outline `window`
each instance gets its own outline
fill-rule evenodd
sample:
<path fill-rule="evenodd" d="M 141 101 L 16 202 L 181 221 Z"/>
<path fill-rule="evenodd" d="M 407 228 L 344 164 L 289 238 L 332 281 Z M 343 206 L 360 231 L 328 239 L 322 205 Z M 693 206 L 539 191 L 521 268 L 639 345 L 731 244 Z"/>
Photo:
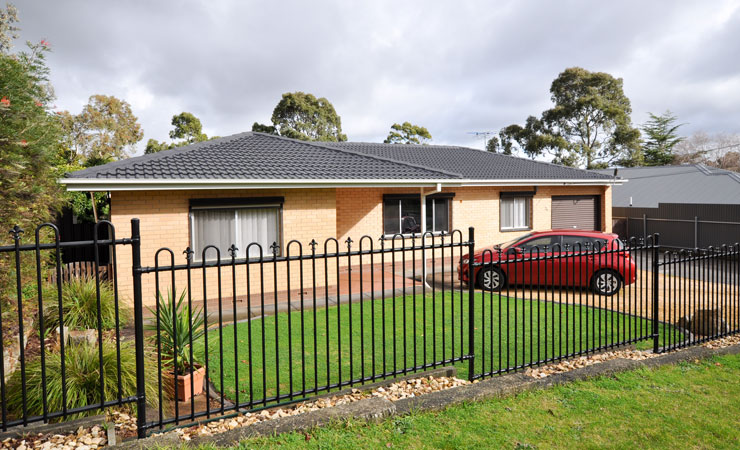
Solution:
<path fill-rule="evenodd" d="M 449 232 L 449 210 L 450 200 L 447 198 L 427 198 L 427 203 L 426 207 L 427 219 L 426 223 L 427 231 L 438 232 Z"/>
<path fill-rule="evenodd" d="M 509 231 L 530 229 L 530 201 L 531 197 L 525 196 L 501 197 L 500 205 L 501 209 L 501 218 L 500 216 L 501 229 Z"/>
<path fill-rule="evenodd" d="M 560 244 L 560 235 L 550 235 L 544 236 L 536 237 L 517 246 L 520 248 L 526 253 L 533 252 L 536 256 L 537 252 L 536 247 L 540 253 L 551 252 L 555 244 Z"/>
<path fill-rule="evenodd" d="M 594 237 L 583 236 L 565 235 L 563 238 L 563 247 L 568 246 L 571 251 L 592 251 L 596 250 L 597 251 L 606 249 L 607 239 L 596 238 Z M 576 245 L 580 243 L 580 246 Z"/>
<path fill-rule="evenodd" d="M 218 248 L 222 259 L 231 259 L 228 250 L 232 244 L 238 248 L 236 258 L 245 258 L 248 245 L 255 242 L 262 247 L 263 254 L 266 258 L 272 256 L 271 246 L 280 240 L 281 204 L 250 204 L 194 206 L 191 201 L 191 248 L 195 251 L 194 260 L 198 261 L 202 259 L 202 249 L 209 245 L 213 245 Z M 248 257 L 253 258 L 259 257 L 260 253 L 258 246 L 252 245 Z M 206 257 L 209 261 L 216 259 L 216 250 L 208 249 Z"/>
<path fill-rule="evenodd" d="M 385 235 L 420 233 L 422 224 L 421 215 L 421 200 L 419 195 L 409 195 L 405 196 L 393 195 L 384 196 L 383 231 Z M 441 233 L 449 231 L 450 227 L 450 197 L 426 197 L 426 231 Z"/>

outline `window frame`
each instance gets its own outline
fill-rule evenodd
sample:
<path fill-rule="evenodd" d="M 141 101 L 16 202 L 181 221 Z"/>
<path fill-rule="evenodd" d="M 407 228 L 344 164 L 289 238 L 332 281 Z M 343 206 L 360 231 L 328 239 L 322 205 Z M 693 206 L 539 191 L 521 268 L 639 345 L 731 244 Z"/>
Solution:
<path fill-rule="evenodd" d="M 404 233 L 387 233 L 385 228 L 386 206 L 387 201 L 399 201 L 399 227 L 400 227 L 403 214 L 400 201 L 405 200 L 417 200 L 421 206 L 421 194 L 384 194 L 382 201 L 382 221 L 381 226 L 383 239 L 406 238 L 413 238 L 422 236 L 420 232 Z M 432 207 L 434 212 L 434 200 L 440 199 L 445 200 L 448 209 L 447 220 L 447 231 L 426 231 L 435 236 L 449 235 L 452 228 L 453 216 L 452 207 L 455 194 L 446 192 L 444 193 L 438 193 L 427 195 L 425 198 L 432 201 Z M 429 228 L 428 222 L 426 227 Z"/>
<path fill-rule="evenodd" d="M 533 229 L 532 222 L 533 224 L 533 198 L 537 190 L 533 191 L 518 192 L 514 191 L 505 192 L 501 192 L 499 203 L 499 228 L 500 232 L 514 232 L 529 231 Z M 506 200 L 512 200 L 519 198 L 524 198 L 526 209 L 527 227 L 505 227 L 503 223 L 503 202 Z"/>
<path fill-rule="evenodd" d="M 227 198 L 205 199 L 191 199 L 188 215 L 189 221 L 189 241 L 190 249 L 194 252 L 192 261 L 196 263 L 211 262 L 215 262 L 220 261 L 214 257 L 207 258 L 203 260 L 200 255 L 195 253 L 195 242 L 193 241 L 195 233 L 195 223 L 193 211 L 234 210 L 234 224 L 236 232 L 237 215 L 236 214 L 238 210 L 272 208 L 276 209 L 277 217 L 277 236 L 278 252 L 275 256 L 280 257 L 283 253 L 283 211 L 284 197 L 255 197 L 253 198 Z M 274 258 L 269 248 L 263 248 L 263 259 L 266 260 Z M 232 257 L 226 252 L 221 251 L 221 262 L 230 261 Z M 238 260 L 255 260 L 260 257 L 251 258 L 245 253 L 245 257 L 235 258 Z M 242 249 L 234 242 L 238 249 L 246 251 L 246 247 Z M 240 234 L 235 233 L 236 237 Z"/>

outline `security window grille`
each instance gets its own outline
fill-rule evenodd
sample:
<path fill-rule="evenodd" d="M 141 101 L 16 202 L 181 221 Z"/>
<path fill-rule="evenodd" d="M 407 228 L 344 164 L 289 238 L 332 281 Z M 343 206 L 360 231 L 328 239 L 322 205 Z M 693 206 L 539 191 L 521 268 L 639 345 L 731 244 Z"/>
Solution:
<path fill-rule="evenodd" d="M 521 197 L 507 197 L 501 198 L 500 204 L 501 210 L 501 230 L 525 230 L 531 228 L 530 221 L 530 197 L 523 196 Z"/>
<path fill-rule="evenodd" d="M 235 207 L 225 208 L 192 208 L 191 213 L 191 224 L 192 248 L 195 252 L 194 257 L 196 261 L 202 260 L 202 251 L 206 246 L 213 245 L 220 250 L 221 259 L 231 259 L 228 250 L 232 244 L 238 248 L 236 258 L 243 258 L 247 256 L 247 248 L 252 242 L 260 245 L 265 258 L 272 257 L 271 245 L 279 241 L 281 208 L 277 206 L 264 206 Z M 256 245 L 252 245 L 249 250 L 249 258 L 256 258 L 260 256 L 260 250 Z M 206 260 L 217 260 L 215 249 L 207 249 Z"/>
<path fill-rule="evenodd" d="M 392 198 L 384 200 L 384 234 L 388 235 L 401 234 L 412 234 L 421 232 L 421 203 L 419 197 L 411 197 L 407 198 Z M 437 233 L 449 231 L 450 213 L 450 198 L 427 198 L 426 201 L 426 230 Z"/>

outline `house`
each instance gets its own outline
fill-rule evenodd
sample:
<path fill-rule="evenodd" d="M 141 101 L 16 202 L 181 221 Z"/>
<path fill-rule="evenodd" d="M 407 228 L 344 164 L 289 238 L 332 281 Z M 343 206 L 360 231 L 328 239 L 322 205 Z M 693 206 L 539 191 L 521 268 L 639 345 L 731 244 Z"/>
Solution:
<path fill-rule="evenodd" d="M 619 168 L 619 176 L 630 180 L 613 188 L 613 229 L 623 237 L 640 237 L 659 232 L 661 245 L 678 248 L 701 248 L 737 242 L 740 235 L 740 173 L 705 166 L 701 164 L 652 167 Z M 611 170 L 601 171 L 602 174 L 611 174 Z"/>
<path fill-rule="evenodd" d="M 202 260 L 204 246 L 215 243 L 224 258 L 233 243 L 238 249 L 238 257 L 245 257 L 249 242 L 258 242 L 266 256 L 271 256 L 270 246 L 277 241 L 281 255 L 298 248 L 286 248 L 293 239 L 305 247 L 314 239 L 322 244 L 334 236 L 341 244 L 350 236 L 356 243 L 364 234 L 373 237 L 411 236 L 424 230 L 438 234 L 474 226 L 476 245 L 484 246 L 506 241 L 531 230 L 577 228 L 611 231 L 611 187 L 615 179 L 598 173 L 460 147 L 349 143 L 308 142 L 265 134 L 248 132 L 148 155 L 131 158 L 71 173 L 59 181 L 70 190 L 111 192 L 111 220 L 119 237 L 128 235 L 131 217 L 141 219 L 142 263 L 153 267 L 155 251 L 163 246 L 173 250 L 178 264 L 185 262 L 181 254 L 187 246 L 195 250 L 194 262 Z M 130 297 L 132 286 L 130 271 L 131 255 L 122 248 L 117 255 L 119 290 Z M 143 280 L 144 297 L 153 301 L 155 289 L 153 276 Z M 258 257 L 260 249 L 255 245 L 249 246 L 249 257 Z M 217 258 L 213 248 L 206 253 L 205 259 Z M 169 255 L 159 260 L 160 265 L 169 264 Z"/>

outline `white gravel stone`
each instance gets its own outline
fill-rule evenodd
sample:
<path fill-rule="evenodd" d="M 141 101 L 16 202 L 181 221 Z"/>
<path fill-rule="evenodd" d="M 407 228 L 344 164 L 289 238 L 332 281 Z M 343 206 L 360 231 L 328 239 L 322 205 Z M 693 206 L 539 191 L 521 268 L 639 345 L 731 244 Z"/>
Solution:
<path fill-rule="evenodd" d="M 296 415 L 337 405 L 347 404 L 371 397 L 385 398 L 391 401 L 396 401 L 469 384 L 469 381 L 453 377 L 428 377 L 403 380 L 369 391 L 362 391 L 356 388 L 346 395 L 327 397 L 284 407 L 243 414 L 236 417 L 212 422 L 187 428 L 176 429 L 170 432 L 179 436 L 182 441 L 189 441 L 196 436 L 210 436 L 218 433 L 272 419 Z M 30 450 L 34 449 L 53 450 L 91 450 L 107 446 L 106 430 L 99 426 L 88 428 L 80 427 L 74 432 L 67 435 L 56 434 L 50 435 L 39 434 L 33 437 L 17 438 L 6 438 L 0 442 L 0 449 Z M 574 358 L 545 366 L 527 369 L 526 373 L 535 378 L 542 378 L 618 358 L 642 360 L 658 356 L 651 352 L 627 349 L 607 352 Z M 108 421 L 114 424 L 116 431 L 131 434 L 137 431 L 136 418 L 126 413 L 112 410 L 108 412 Z M 716 349 L 740 344 L 740 336 L 730 336 L 703 343 L 704 347 Z"/>

